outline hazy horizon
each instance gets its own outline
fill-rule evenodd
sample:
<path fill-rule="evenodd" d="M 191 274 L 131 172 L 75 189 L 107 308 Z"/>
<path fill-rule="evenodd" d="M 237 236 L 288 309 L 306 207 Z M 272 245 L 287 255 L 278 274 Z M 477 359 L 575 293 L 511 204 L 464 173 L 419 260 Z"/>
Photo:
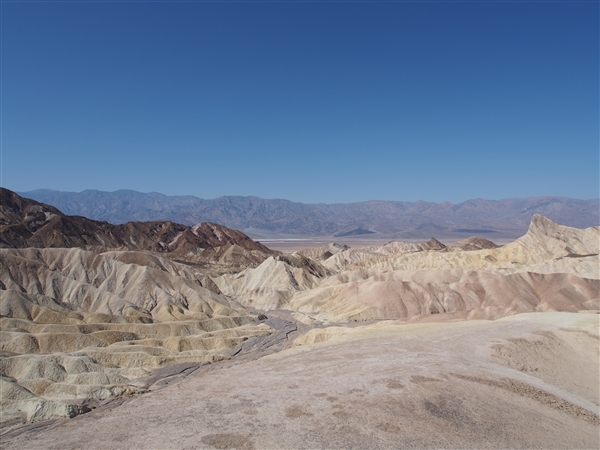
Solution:
<path fill-rule="evenodd" d="M 37 191 L 48 191 L 72 194 L 81 194 L 85 192 L 96 192 L 113 194 L 121 191 L 147 195 L 156 194 L 168 197 L 193 197 L 204 200 L 213 200 L 225 197 L 253 197 L 265 200 L 278 200 L 289 201 L 295 203 L 318 204 L 338 204 L 355 203 L 378 202 L 388 202 L 413 203 L 420 202 L 442 204 L 446 203 L 457 204 L 463 203 L 469 201 L 481 200 L 488 201 L 499 201 L 517 199 L 540 198 L 561 198 L 587 201 L 600 200 L 600 197 L 583 198 L 569 197 L 553 195 L 544 195 L 525 197 L 487 198 L 468 198 L 454 202 L 448 201 L 431 201 L 423 199 L 419 199 L 412 201 L 397 199 L 384 200 L 375 198 L 371 199 L 357 201 L 337 202 L 321 202 L 323 201 L 308 202 L 296 201 L 285 198 L 277 197 L 268 198 L 249 194 L 249 195 L 236 194 L 220 195 L 216 197 L 204 197 L 192 194 L 177 194 L 171 195 L 156 191 L 151 191 L 145 192 L 132 189 L 123 188 L 110 191 L 90 188 L 79 191 L 64 191 L 48 188 L 38 188 L 25 191 L 11 189 L 10 187 L 2 186 L 20 194 L 33 193 Z"/>

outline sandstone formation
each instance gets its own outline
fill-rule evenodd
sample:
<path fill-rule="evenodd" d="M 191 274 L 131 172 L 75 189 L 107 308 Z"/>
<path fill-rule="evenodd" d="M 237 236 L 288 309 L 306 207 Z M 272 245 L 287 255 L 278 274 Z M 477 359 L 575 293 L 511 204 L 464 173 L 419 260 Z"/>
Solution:
<path fill-rule="evenodd" d="M 322 278 L 330 273 L 316 261 L 312 261 L 299 255 L 286 257 L 270 257 L 257 267 L 248 269 L 238 274 L 233 275 L 225 274 L 214 279 L 220 290 L 226 294 L 236 298 L 240 303 L 262 309 L 269 310 L 287 306 L 294 293 L 301 290 L 311 289 L 317 287 Z"/>
<path fill-rule="evenodd" d="M 393 241 L 383 246 L 375 246 L 353 249 L 349 249 L 337 253 L 325 263 L 326 267 L 336 271 L 344 270 L 353 266 L 353 265 L 379 257 L 393 255 L 400 255 L 431 250 L 435 251 L 444 250 L 446 246 L 434 238 L 422 243 L 409 243 Z"/>
<path fill-rule="evenodd" d="M 482 238 L 473 238 L 448 247 L 434 239 L 421 244 L 394 242 L 378 247 L 340 250 L 324 259 L 326 248 L 306 250 L 301 253 L 316 256 L 324 269 L 318 272 L 295 268 L 271 258 L 258 267 L 233 275 L 225 275 L 215 280 L 220 289 L 243 304 L 265 309 L 288 308 L 320 321 L 336 322 L 393 319 L 408 320 L 419 315 L 448 314 L 456 318 L 473 318 L 496 319 L 508 315 L 533 311 L 573 311 L 598 309 L 600 281 L 598 258 L 599 228 L 595 227 L 583 230 L 561 226 L 541 216 L 534 216 L 528 233 L 513 243 L 500 247 Z"/>
<path fill-rule="evenodd" d="M 3 385 L 2 398 L 3 422 L 23 416 L 30 420 L 39 420 L 56 416 L 71 416 L 84 411 L 74 400 L 98 400 L 145 391 L 136 380 L 150 375 L 152 368 L 183 362 L 210 362 L 229 358 L 232 349 L 249 337 L 269 335 L 272 330 L 239 304 L 223 296 L 209 278 L 193 269 L 153 255 L 117 252 L 99 254 L 79 249 L 3 249 L 0 253 L 0 373 Z"/>
<path fill-rule="evenodd" d="M 325 322 L 338 322 L 392 319 L 408 320 L 422 315 L 445 314 L 455 318 L 478 319 L 496 319 L 510 315 L 533 311 L 564 311 L 597 310 L 599 302 L 598 293 L 600 282 L 568 274 L 536 274 L 528 272 L 506 275 L 491 271 L 455 270 L 406 271 L 393 271 L 364 278 L 364 274 L 354 272 L 342 278 L 333 277 L 317 288 L 296 294 L 290 301 L 291 308 Z"/>

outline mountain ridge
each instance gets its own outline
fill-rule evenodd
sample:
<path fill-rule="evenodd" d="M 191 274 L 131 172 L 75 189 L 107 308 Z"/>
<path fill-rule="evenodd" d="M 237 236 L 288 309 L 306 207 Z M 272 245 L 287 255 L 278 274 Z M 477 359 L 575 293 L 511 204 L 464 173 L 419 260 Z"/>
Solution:
<path fill-rule="evenodd" d="M 98 221 L 81 216 L 69 215 L 52 206 L 22 197 L 8 189 L 0 188 L 0 248 L 39 247 L 69 248 L 76 247 L 95 251 L 124 250 L 152 251 L 165 254 L 182 255 L 196 254 L 214 259 L 215 254 L 238 246 L 242 252 L 257 252 L 267 255 L 274 253 L 269 249 L 260 243 L 254 241 L 242 232 L 220 225 L 208 222 L 201 222 L 190 227 L 170 221 L 153 221 L 149 222 L 131 221 L 124 224 L 114 225 L 104 221 Z"/>
<path fill-rule="evenodd" d="M 472 234 L 480 230 L 502 232 L 509 237 L 517 237 L 525 233 L 534 214 L 538 213 L 565 225 L 583 228 L 600 224 L 598 199 L 584 200 L 553 196 L 493 200 L 473 199 L 455 204 L 448 202 L 439 203 L 422 201 L 410 202 L 375 200 L 354 203 L 310 204 L 281 199 L 265 199 L 255 196 L 224 196 L 214 199 L 205 199 L 193 196 L 169 196 L 158 193 L 143 193 L 131 190 L 120 190 L 112 192 L 88 190 L 77 193 L 42 189 L 19 194 L 56 207 L 66 214 L 79 215 L 116 224 L 132 221 L 146 221 L 167 220 L 188 225 L 204 221 L 217 223 L 243 231 L 252 237 L 261 238 L 271 235 L 331 236 L 358 228 L 394 238 L 429 238 L 432 230 L 459 238 L 464 237 L 467 231 Z"/>

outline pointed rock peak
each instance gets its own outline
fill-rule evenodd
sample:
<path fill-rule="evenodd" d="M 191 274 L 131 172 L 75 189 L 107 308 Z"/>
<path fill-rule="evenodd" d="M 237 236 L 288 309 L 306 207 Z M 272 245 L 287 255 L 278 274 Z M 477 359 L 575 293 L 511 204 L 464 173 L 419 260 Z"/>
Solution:
<path fill-rule="evenodd" d="M 497 248 L 500 246 L 493 242 L 484 238 L 477 236 L 471 236 L 471 237 L 455 242 L 447 247 L 451 251 L 458 251 L 456 250 L 468 251 Z"/>
<path fill-rule="evenodd" d="M 570 254 L 583 255 L 599 254 L 600 238 L 599 240 L 600 228 L 595 228 L 579 229 L 566 226 L 560 225 L 543 216 L 537 214 L 532 217 L 530 226 L 526 235 L 517 241 L 531 248 L 544 249 L 552 253 L 556 256 L 566 256 Z"/>
<path fill-rule="evenodd" d="M 447 247 L 446 246 L 435 238 L 432 237 L 430 240 L 425 243 L 428 249 L 441 250 Z"/>
<path fill-rule="evenodd" d="M 341 244 L 334 242 L 330 244 L 329 245 L 330 249 L 338 249 L 342 251 L 346 250 L 350 248 L 350 246 L 343 244 Z"/>
<path fill-rule="evenodd" d="M 264 260 L 259 266 L 260 267 L 266 267 L 276 265 L 281 260 L 276 256 L 270 256 Z"/>
<path fill-rule="evenodd" d="M 546 217 L 536 213 L 532 217 L 529 228 L 529 232 L 532 232 L 538 234 L 543 234 L 549 236 L 556 233 L 559 227 L 559 225 Z"/>
<path fill-rule="evenodd" d="M 538 213 L 537 213 L 535 214 L 534 214 L 531 220 L 531 225 L 541 226 L 548 225 L 552 225 L 557 226 L 557 224 L 550 219 Z"/>

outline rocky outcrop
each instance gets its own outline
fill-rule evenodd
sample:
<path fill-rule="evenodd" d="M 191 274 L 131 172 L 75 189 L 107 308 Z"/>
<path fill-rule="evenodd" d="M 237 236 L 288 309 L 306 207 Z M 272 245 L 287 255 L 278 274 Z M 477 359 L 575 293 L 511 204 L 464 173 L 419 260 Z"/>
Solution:
<path fill-rule="evenodd" d="M 348 271 L 367 267 L 379 270 L 442 270 L 458 268 L 478 270 L 485 269 L 494 269 L 506 273 L 529 271 L 544 273 L 564 272 L 577 274 L 587 278 L 599 279 L 598 250 L 600 238 L 600 227 L 580 229 L 559 225 L 542 216 L 534 216 L 529 229 L 525 235 L 513 242 L 502 247 L 470 251 L 446 251 L 399 253 L 387 256 L 379 255 L 361 260 L 351 261 L 344 266 Z M 328 260 L 325 265 L 330 265 Z"/>
<path fill-rule="evenodd" d="M 498 248 L 499 246 L 493 242 L 484 238 L 476 236 L 474 236 L 455 242 L 447 247 L 447 251 L 473 251 L 477 250 Z"/>
<path fill-rule="evenodd" d="M 318 321 L 336 322 L 390 319 L 411 320 L 416 317 L 441 314 L 458 319 L 494 319 L 523 312 L 600 310 L 598 245 L 600 236 L 598 226 L 582 230 L 559 225 L 541 216 L 534 216 L 527 234 L 510 244 L 500 247 L 483 238 L 471 238 L 448 247 L 434 239 L 421 243 L 391 242 L 383 246 L 340 250 L 321 263 L 332 274 L 313 278 L 307 277 L 305 273 L 296 273 L 272 259 L 255 269 L 240 273 L 233 279 L 222 278 L 216 283 L 230 295 L 244 303 L 266 308 L 286 307 Z M 302 251 L 307 255 L 323 256 L 325 248 Z"/>
<path fill-rule="evenodd" d="M 351 248 L 340 251 L 324 262 L 325 267 L 337 272 L 347 269 L 355 265 L 368 264 L 368 261 L 375 260 L 392 255 L 396 255 L 427 251 L 439 251 L 444 250 L 446 246 L 433 237 L 429 241 L 420 243 L 411 243 L 392 241 L 382 246 L 372 246 L 360 248 Z"/>
<path fill-rule="evenodd" d="M 309 248 L 298 251 L 294 254 L 303 256 L 319 261 L 324 261 L 328 259 L 332 256 L 342 251 L 348 250 L 351 248 L 347 245 L 339 244 L 335 243 L 331 243 L 317 248 Z"/>
<path fill-rule="evenodd" d="M 285 255 L 276 257 L 270 257 L 259 266 L 255 268 L 248 269 L 236 275 L 224 275 L 214 279 L 220 290 L 245 305 L 267 310 L 286 307 L 293 293 L 315 288 L 323 278 L 331 273 L 317 262 L 300 255 Z"/>
<path fill-rule="evenodd" d="M 173 257 L 189 257 L 197 261 L 212 261 L 243 265 L 258 264 L 274 252 L 237 230 L 213 223 L 200 223 L 191 227 L 168 221 L 140 222 L 129 222 L 119 225 L 96 221 L 79 216 L 67 216 L 55 208 L 20 196 L 6 189 L 0 189 L 0 246 L 6 248 L 22 248 L 26 247 L 47 248 L 80 248 L 93 251 L 122 250 L 148 251 L 166 254 Z M 235 256 L 223 259 L 223 254 L 233 247 L 230 253 Z"/>

